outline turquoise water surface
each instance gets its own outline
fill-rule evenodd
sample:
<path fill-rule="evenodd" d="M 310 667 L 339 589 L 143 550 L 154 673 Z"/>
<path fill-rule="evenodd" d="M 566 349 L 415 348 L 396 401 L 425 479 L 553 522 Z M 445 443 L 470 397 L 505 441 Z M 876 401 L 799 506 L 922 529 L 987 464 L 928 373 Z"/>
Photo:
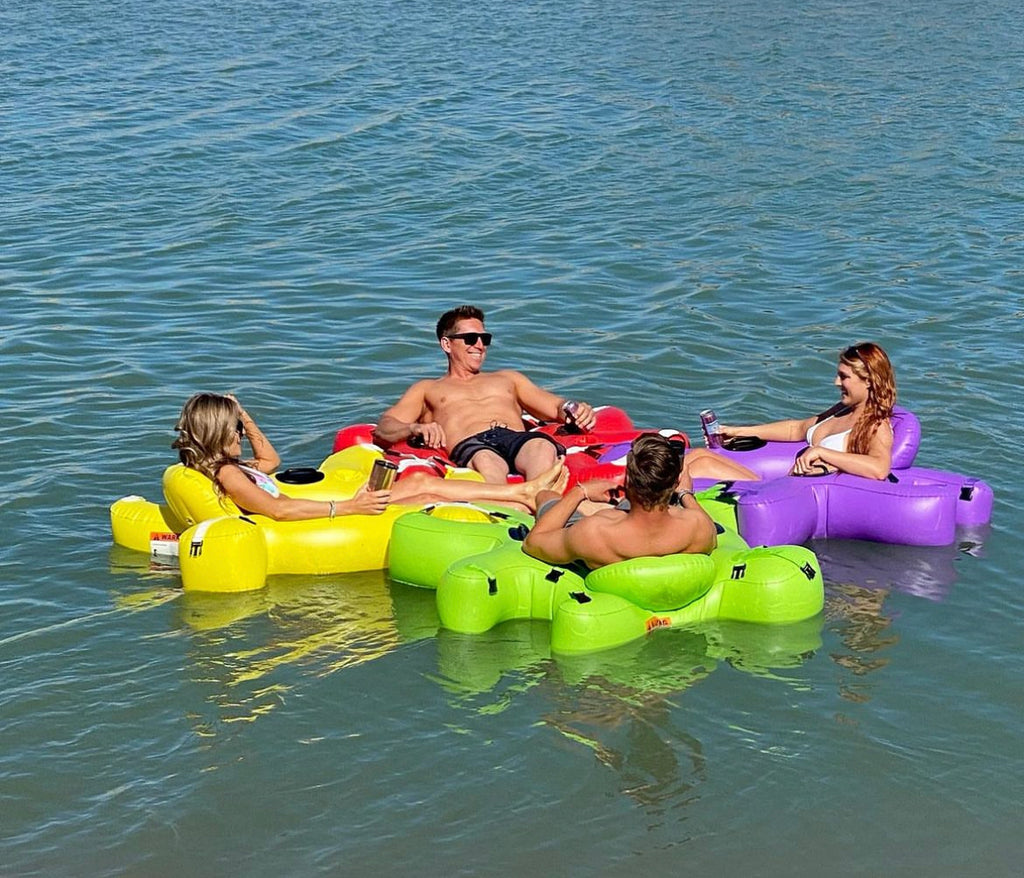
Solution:
<path fill-rule="evenodd" d="M 33 2 L 0 4 L 0 525 L 0 875 L 361 875 L 678 874 L 994 876 L 1019 872 L 1022 780 L 1020 415 L 1024 177 L 1024 33 L 1016 4 L 642 0 L 628 5 L 591 2 Z M 571 661 L 550 656 L 546 624 L 514 623 L 477 638 L 439 631 L 432 594 L 389 583 L 385 574 L 274 578 L 263 592 L 235 597 L 182 595 L 175 571 L 110 545 L 108 505 L 126 493 L 157 498 L 180 403 L 196 389 L 237 392 L 292 466 L 319 463 L 341 424 L 373 420 L 414 379 L 444 368 L 431 331 L 439 312 L 467 300 L 483 306 L 495 336 L 489 366 L 519 368 L 553 391 L 626 408 L 638 425 L 698 430 L 697 411 L 712 405 L 730 423 L 810 414 L 830 404 L 836 351 L 861 338 L 881 342 L 896 365 L 901 400 L 924 424 L 919 464 L 981 476 L 996 490 L 993 524 L 939 549 L 816 542 L 828 585 L 824 615 L 801 626 L 665 631 L 618 650 Z"/>

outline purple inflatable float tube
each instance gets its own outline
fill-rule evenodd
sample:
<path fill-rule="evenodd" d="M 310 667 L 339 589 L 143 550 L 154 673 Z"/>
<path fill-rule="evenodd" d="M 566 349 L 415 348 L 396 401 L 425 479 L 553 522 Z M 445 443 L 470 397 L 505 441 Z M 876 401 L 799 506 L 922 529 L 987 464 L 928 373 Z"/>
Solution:
<path fill-rule="evenodd" d="M 957 527 L 974 527 L 989 522 L 993 503 L 992 489 L 982 480 L 955 473 L 912 466 L 921 436 L 919 420 L 910 412 L 897 406 L 893 415 L 894 440 L 892 473 L 887 480 L 875 480 L 839 473 L 815 477 L 789 475 L 794 459 L 806 443 L 746 441 L 716 451 L 761 474 L 763 481 L 731 483 L 721 497 L 735 503 L 738 531 L 752 545 L 801 544 L 813 538 L 853 539 L 910 545 L 939 546 L 954 542 Z M 698 479 L 695 485 L 698 491 L 715 483 Z"/>

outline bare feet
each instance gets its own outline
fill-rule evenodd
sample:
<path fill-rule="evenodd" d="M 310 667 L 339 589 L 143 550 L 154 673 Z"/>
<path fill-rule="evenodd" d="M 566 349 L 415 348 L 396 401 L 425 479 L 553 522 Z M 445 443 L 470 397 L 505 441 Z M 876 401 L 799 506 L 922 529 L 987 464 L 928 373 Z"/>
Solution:
<path fill-rule="evenodd" d="M 562 494 L 568 482 L 569 474 L 562 459 L 557 459 L 554 464 L 535 479 L 524 484 L 535 486 L 533 490 L 535 494 L 538 490 L 552 490 Z"/>
<path fill-rule="evenodd" d="M 554 465 L 535 479 L 518 485 L 522 492 L 518 499 L 532 512 L 536 512 L 538 495 L 544 492 L 551 492 L 558 495 L 563 494 L 568 484 L 569 478 L 569 472 L 560 458 Z"/>

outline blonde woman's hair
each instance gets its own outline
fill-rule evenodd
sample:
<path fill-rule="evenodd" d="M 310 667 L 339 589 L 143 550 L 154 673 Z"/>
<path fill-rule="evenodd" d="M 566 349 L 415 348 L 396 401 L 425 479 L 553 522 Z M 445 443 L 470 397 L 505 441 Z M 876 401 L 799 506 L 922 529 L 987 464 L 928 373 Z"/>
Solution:
<path fill-rule="evenodd" d="M 864 454 L 868 452 L 871 441 L 880 425 L 891 417 L 896 398 L 895 378 L 891 363 L 883 348 L 872 342 L 861 342 L 847 348 L 840 353 L 839 361 L 846 365 L 862 380 L 868 384 L 868 395 L 863 414 L 852 429 L 846 449 L 853 453 Z"/>
<path fill-rule="evenodd" d="M 198 471 L 209 477 L 221 492 L 221 487 L 217 480 L 217 472 L 225 463 L 238 463 L 238 458 L 227 454 L 227 450 L 236 434 L 240 418 L 240 408 L 235 400 L 224 395 L 202 392 L 194 394 L 185 404 L 175 426 L 180 436 L 170 446 L 179 451 L 179 460 L 185 466 Z"/>

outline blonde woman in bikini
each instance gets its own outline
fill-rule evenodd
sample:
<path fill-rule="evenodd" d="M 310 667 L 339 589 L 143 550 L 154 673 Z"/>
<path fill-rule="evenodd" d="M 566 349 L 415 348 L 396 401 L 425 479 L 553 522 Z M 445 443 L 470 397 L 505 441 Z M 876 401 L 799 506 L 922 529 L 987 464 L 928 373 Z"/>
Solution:
<path fill-rule="evenodd" d="M 355 514 L 380 515 L 389 503 L 418 505 L 446 501 L 486 501 L 534 510 L 538 492 L 564 490 L 569 477 L 560 460 L 532 481 L 504 484 L 442 479 L 422 474 L 413 474 L 395 483 L 390 490 L 369 491 L 364 484 L 352 497 L 327 501 L 288 497 L 269 476 L 280 466 L 280 457 L 269 440 L 234 396 L 211 393 L 197 393 L 186 402 L 176 425 L 178 437 L 171 446 L 178 451 L 180 462 L 210 478 L 219 494 L 227 496 L 243 511 L 265 515 L 276 520 L 302 520 Z M 243 443 L 247 439 L 253 456 L 243 458 Z"/>

